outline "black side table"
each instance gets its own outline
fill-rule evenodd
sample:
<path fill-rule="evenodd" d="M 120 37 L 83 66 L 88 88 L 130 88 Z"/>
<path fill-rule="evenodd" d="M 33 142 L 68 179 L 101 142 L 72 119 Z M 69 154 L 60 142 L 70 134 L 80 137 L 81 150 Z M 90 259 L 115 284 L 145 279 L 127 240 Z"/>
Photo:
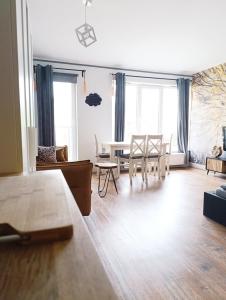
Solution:
<path fill-rule="evenodd" d="M 117 169 L 118 165 L 116 163 L 108 162 L 101 162 L 94 165 L 98 168 L 99 168 L 99 172 L 98 189 L 98 193 L 101 198 L 105 197 L 107 193 L 109 181 L 110 181 L 110 176 L 112 176 L 112 177 L 116 192 L 118 193 L 118 192 L 117 188 L 113 171 L 113 169 Z M 101 170 L 106 170 L 106 176 L 105 174 L 104 184 L 102 188 L 100 188 L 100 182 L 101 174 Z"/>

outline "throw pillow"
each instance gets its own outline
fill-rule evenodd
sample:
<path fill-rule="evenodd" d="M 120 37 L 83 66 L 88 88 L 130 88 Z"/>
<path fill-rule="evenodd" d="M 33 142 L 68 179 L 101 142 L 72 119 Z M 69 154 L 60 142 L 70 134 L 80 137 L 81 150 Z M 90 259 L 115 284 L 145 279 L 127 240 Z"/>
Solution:
<path fill-rule="evenodd" d="M 56 148 L 56 158 L 58 162 L 65 162 L 66 161 L 64 153 L 64 148 Z"/>
<path fill-rule="evenodd" d="M 54 146 L 46 147 L 42 146 L 38 146 L 38 154 L 37 161 L 40 162 L 51 163 L 55 163 L 57 162 L 56 157 L 56 151 Z"/>

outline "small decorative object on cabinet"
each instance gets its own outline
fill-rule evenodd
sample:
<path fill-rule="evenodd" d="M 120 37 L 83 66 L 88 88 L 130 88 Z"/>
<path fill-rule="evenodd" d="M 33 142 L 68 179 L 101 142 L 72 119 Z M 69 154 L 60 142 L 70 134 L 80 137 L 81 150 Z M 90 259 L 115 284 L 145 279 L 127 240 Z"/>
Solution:
<path fill-rule="evenodd" d="M 211 153 L 214 158 L 215 158 L 219 157 L 222 153 L 222 147 L 220 146 L 214 146 L 212 149 Z"/>
<path fill-rule="evenodd" d="M 206 160 L 206 167 L 207 173 L 208 175 L 209 171 L 213 171 L 215 175 L 216 172 L 221 173 L 226 173 L 226 160 L 224 160 L 220 158 L 207 157 Z"/>

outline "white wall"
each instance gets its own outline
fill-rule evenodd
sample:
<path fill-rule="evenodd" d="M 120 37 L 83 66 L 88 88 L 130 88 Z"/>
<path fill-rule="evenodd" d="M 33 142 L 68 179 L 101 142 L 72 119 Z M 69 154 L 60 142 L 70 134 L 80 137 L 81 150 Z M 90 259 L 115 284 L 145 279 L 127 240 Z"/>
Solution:
<path fill-rule="evenodd" d="M 78 96 L 77 100 L 78 122 L 78 159 L 91 159 L 93 162 L 95 158 L 95 145 L 94 134 L 96 134 L 99 141 L 110 141 L 113 139 L 112 132 L 112 81 L 111 70 L 103 69 L 89 68 L 85 68 L 86 70 L 87 93 L 95 93 L 99 94 L 102 99 L 101 105 L 95 107 L 87 105 L 85 101 L 86 96 L 84 95 L 83 88 L 83 78 L 79 75 L 78 84 Z"/>

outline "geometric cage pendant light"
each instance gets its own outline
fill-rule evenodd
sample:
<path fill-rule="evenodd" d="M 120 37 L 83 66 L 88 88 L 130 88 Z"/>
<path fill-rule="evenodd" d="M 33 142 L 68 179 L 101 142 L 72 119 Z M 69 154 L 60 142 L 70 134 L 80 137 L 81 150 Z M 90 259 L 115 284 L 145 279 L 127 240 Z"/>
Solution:
<path fill-rule="evenodd" d="M 92 5 L 93 1 L 94 0 L 83 0 L 83 4 L 88 7 L 90 7 Z"/>
<path fill-rule="evenodd" d="M 85 7 L 85 23 L 77 28 L 75 29 L 77 37 L 79 41 L 84 47 L 88 47 L 89 46 L 96 42 L 97 40 L 93 26 L 92 26 L 86 22 L 86 11 L 87 7 L 91 6 L 93 0 L 83 0 L 83 3 Z"/>

